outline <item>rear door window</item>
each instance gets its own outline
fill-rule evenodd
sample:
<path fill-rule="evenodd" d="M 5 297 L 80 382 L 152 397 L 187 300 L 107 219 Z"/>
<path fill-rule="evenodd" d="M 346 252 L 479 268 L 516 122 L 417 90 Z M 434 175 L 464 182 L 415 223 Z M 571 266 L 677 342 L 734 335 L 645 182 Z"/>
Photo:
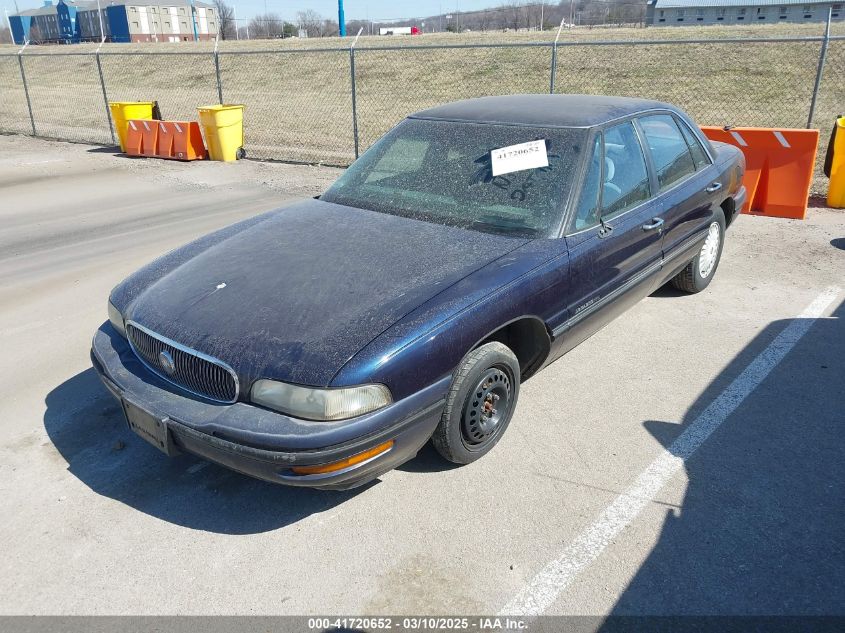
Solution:
<path fill-rule="evenodd" d="M 668 114 L 644 116 L 639 121 L 655 166 L 660 190 L 665 190 L 695 172 L 696 168 L 691 151 L 674 118 Z"/>
<path fill-rule="evenodd" d="M 709 158 L 700 141 L 683 121 L 678 122 L 678 123 L 692 155 L 696 168 L 700 170 L 704 167 L 710 164 Z"/>

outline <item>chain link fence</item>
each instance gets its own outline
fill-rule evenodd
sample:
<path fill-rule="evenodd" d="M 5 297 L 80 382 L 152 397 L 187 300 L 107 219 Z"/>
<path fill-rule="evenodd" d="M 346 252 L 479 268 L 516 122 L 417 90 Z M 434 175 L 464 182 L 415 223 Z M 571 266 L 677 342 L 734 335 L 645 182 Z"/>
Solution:
<path fill-rule="evenodd" d="M 699 124 L 774 127 L 816 127 L 821 129 L 820 153 L 823 157 L 834 118 L 845 113 L 845 36 L 744 39 L 529 42 L 505 44 L 424 45 L 251 51 L 161 52 L 31 52 L 0 55 L 0 132 L 35 134 L 42 137 L 107 144 L 115 142 L 107 101 L 158 100 L 164 119 L 195 120 L 197 107 L 220 102 L 245 104 L 245 149 L 252 158 L 345 166 L 405 116 L 415 111 L 457 99 L 515 93 L 577 93 L 639 96 L 673 103 L 688 111 Z M 814 187 L 815 192 L 827 190 L 819 159 Z"/>

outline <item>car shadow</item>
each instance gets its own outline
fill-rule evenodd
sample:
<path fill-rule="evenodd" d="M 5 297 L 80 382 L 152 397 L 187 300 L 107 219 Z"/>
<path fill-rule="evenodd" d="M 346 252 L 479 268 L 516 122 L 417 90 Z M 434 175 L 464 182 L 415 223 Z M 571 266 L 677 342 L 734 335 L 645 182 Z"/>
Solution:
<path fill-rule="evenodd" d="M 687 483 L 681 506 L 667 511 L 656 543 L 616 603 L 601 631 L 615 631 L 625 620 L 617 616 L 722 616 L 726 615 L 805 616 L 845 614 L 845 550 L 842 538 L 845 513 L 842 492 L 845 488 L 845 426 L 845 303 L 839 305 L 832 318 L 817 319 L 789 352 L 684 463 Z M 771 322 L 719 375 L 688 410 L 681 423 L 650 420 L 643 426 L 671 452 L 677 452 L 673 443 L 732 383 L 747 378 L 746 369 L 767 347 L 793 320 Z"/>
<path fill-rule="evenodd" d="M 137 510 L 175 524 L 195 529 L 228 534 L 248 534 L 265 532 L 289 525 L 313 514 L 327 511 L 359 494 L 377 482 L 351 491 L 322 491 L 276 485 L 251 478 L 188 455 L 169 458 L 131 432 L 126 425 L 119 405 L 100 382 L 95 370 L 91 368 L 76 375 L 55 388 L 47 396 L 44 426 L 52 442 L 67 463 L 68 471 L 98 494 L 115 499 Z"/>
<path fill-rule="evenodd" d="M 672 286 L 670 282 L 668 282 L 651 293 L 650 297 L 661 298 L 673 298 L 692 297 L 690 293 L 680 290 Z"/>
<path fill-rule="evenodd" d="M 461 465 L 449 462 L 440 455 L 429 440 L 419 451 L 415 457 L 396 468 L 398 470 L 411 473 L 433 473 L 449 471 L 461 467 Z"/>

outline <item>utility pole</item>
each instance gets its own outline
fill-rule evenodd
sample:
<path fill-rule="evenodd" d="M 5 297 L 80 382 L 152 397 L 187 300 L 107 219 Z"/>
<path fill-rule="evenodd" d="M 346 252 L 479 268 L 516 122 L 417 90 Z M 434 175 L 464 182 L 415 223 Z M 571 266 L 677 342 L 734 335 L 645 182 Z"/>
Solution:
<path fill-rule="evenodd" d="M 460 33 L 459 20 L 459 0 L 456 0 L 456 33 Z"/>
<path fill-rule="evenodd" d="M 345 37 L 346 35 L 345 17 L 344 12 L 343 0 L 338 0 L 338 15 L 339 33 L 340 37 Z"/>
<path fill-rule="evenodd" d="M 99 33 L 101 40 L 104 38 L 104 28 L 102 15 L 102 11 L 100 3 L 100 0 L 97 0 L 97 6 L 99 21 L 99 27 L 100 33 Z"/>
<path fill-rule="evenodd" d="M 194 0 L 190 0 L 191 9 L 192 15 L 192 22 L 194 38 L 194 42 L 198 41 L 198 32 L 196 20 L 196 9 L 195 5 Z"/>
<path fill-rule="evenodd" d="M 239 30 L 237 18 L 236 13 L 236 7 L 233 6 L 233 20 L 235 24 L 236 36 L 236 40 L 240 41 L 239 40 Z"/>
<path fill-rule="evenodd" d="M 8 10 L 4 6 L 4 11 L 11 40 L 11 43 L 14 44 L 14 35 L 13 35 L 10 21 L 9 16 Z"/>

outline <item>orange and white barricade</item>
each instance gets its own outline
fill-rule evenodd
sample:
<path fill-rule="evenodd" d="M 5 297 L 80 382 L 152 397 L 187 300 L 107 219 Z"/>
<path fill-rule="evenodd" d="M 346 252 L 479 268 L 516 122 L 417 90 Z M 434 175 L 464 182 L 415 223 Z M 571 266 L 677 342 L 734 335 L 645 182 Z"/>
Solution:
<path fill-rule="evenodd" d="M 742 151 L 746 160 L 746 171 L 742 181 L 748 193 L 747 202 L 741 212 L 777 217 L 800 219 L 805 217 L 819 139 L 819 130 L 777 128 L 723 127 L 702 126 L 702 131 L 711 140 L 734 145 Z"/>

